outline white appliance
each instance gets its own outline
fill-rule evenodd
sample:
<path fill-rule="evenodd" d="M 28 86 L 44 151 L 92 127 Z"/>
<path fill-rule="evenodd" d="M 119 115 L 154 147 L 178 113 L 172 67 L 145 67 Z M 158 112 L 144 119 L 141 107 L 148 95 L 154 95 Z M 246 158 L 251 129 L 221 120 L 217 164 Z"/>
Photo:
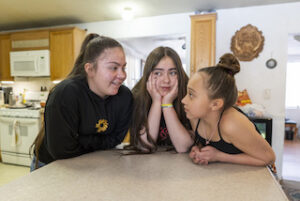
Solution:
<path fill-rule="evenodd" d="M 29 155 L 29 149 L 37 135 L 41 127 L 40 110 L 24 109 L 0 109 L 0 148 L 3 162 L 6 163 L 22 165 L 26 166 L 30 166 L 31 163 L 31 159 Z"/>
<path fill-rule="evenodd" d="M 50 76 L 50 54 L 49 50 L 34 50 L 30 51 L 18 51 L 10 52 L 10 64 L 11 76 Z"/>

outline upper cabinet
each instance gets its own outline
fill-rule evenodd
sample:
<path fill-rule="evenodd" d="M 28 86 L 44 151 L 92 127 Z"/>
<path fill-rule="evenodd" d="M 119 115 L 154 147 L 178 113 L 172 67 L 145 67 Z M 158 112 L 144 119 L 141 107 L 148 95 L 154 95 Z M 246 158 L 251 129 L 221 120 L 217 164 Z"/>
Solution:
<path fill-rule="evenodd" d="M 191 43 L 190 72 L 191 76 L 195 72 L 200 68 L 215 65 L 215 51 L 216 29 L 216 15 L 214 12 L 213 14 L 195 15 L 191 16 Z"/>
<path fill-rule="evenodd" d="M 11 36 L 11 41 L 12 51 L 32 50 L 36 50 L 49 49 L 49 31 L 47 30 L 32 30 L 34 31 L 29 31 L 12 33 Z"/>
<path fill-rule="evenodd" d="M 5 35 L 0 35 L 0 81 L 9 81 L 13 80 L 13 77 L 10 76 L 10 58 L 9 53 L 11 50 L 11 44 L 10 35 L 8 34 L 3 34 Z"/>
<path fill-rule="evenodd" d="M 68 75 L 72 68 L 74 64 L 75 60 L 79 53 L 82 41 L 84 40 L 87 31 L 74 27 L 68 29 L 54 30 L 50 31 L 50 51 L 51 55 L 50 59 L 51 73 L 51 80 L 62 80 Z"/>
<path fill-rule="evenodd" d="M 61 80 L 65 78 L 71 70 L 73 66 L 75 60 L 80 50 L 81 44 L 85 37 L 87 31 L 74 27 L 66 27 L 62 28 L 57 28 L 34 30 L 16 32 L 5 34 L 0 35 L 0 81 L 13 80 L 13 77 L 10 76 L 10 51 L 18 51 L 37 50 L 50 49 L 50 64 L 51 80 Z"/>

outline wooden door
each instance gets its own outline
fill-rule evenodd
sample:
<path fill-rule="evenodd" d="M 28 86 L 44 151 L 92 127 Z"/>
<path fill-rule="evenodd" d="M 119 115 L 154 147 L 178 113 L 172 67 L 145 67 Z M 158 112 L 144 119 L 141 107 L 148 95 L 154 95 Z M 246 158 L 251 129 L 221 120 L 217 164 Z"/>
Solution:
<path fill-rule="evenodd" d="M 198 68 L 211 66 L 215 64 L 215 51 L 216 29 L 216 15 L 214 12 L 213 14 L 195 15 L 191 16 L 191 47 L 190 70 L 191 76 Z"/>

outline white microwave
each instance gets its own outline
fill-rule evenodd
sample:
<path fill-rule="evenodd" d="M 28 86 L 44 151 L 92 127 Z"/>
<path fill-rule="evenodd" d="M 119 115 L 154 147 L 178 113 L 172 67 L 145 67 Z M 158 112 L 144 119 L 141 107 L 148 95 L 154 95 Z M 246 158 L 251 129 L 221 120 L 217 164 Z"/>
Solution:
<path fill-rule="evenodd" d="M 16 51 L 10 52 L 10 64 L 11 76 L 50 76 L 50 54 L 49 50 L 32 50 L 28 51 Z"/>

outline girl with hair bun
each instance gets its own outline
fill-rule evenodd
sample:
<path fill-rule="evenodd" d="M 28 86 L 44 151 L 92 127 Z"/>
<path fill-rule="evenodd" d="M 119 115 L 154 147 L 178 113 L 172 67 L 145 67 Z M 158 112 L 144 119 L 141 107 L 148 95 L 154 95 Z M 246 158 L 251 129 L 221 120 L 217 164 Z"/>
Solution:
<path fill-rule="evenodd" d="M 244 113 L 237 108 L 233 107 L 237 99 L 237 90 L 234 75 L 240 71 L 240 66 L 239 62 L 234 55 L 227 53 L 222 56 L 218 64 L 212 67 L 201 68 L 193 75 L 189 81 L 187 89 L 187 95 L 182 99 L 187 116 L 191 123 L 192 128 L 195 133 L 195 144 L 192 148 L 189 155 L 193 162 L 197 164 L 206 165 L 212 162 L 222 162 L 233 163 L 257 166 L 263 166 L 272 164 L 275 160 L 275 155 L 273 150 L 266 140 L 261 137 L 254 124 L 247 117 Z"/>
<path fill-rule="evenodd" d="M 32 162 L 31 171 L 56 160 L 70 158 L 94 151 L 113 148 L 122 142 L 128 130 L 131 118 L 133 97 L 129 89 L 122 84 L 126 78 L 126 73 L 125 69 L 126 65 L 125 55 L 122 46 L 114 39 L 96 34 L 88 34 L 82 44 L 80 53 L 76 60 L 73 68 L 68 77 L 53 88 L 50 93 L 46 103 L 43 126 L 32 146 L 34 156 Z"/>

